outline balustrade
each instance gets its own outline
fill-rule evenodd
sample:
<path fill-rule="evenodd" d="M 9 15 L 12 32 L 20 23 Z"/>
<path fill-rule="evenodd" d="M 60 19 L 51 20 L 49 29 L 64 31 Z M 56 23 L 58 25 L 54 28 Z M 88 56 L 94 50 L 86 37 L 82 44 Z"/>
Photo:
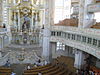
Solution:
<path fill-rule="evenodd" d="M 100 39 L 98 39 L 94 37 L 88 35 L 88 36 L 84 34 L 79 34 L 67 32 L 57 31 L 51 31 L 51 36 L 55 36 L 60 37 L 65 39 L 72 40 L 74 41 L 83 43 L 91 45 L 99 48 L 100 46 Z M 57 35 L 56 36 L 56 34 L 57 34 Z"/>

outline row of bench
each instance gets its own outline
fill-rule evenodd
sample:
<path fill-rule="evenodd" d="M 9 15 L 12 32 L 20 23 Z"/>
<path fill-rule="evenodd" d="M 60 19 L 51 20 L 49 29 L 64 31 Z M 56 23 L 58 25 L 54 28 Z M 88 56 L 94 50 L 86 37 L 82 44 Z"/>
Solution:
<path fill-rule="evenodd" d="M 61 66 L 54 64 L 47 64 L 49 65 L 41 66 L 27 70 L 24 71 L 23 75 L 38 75 L 39 71 L 40 73 L 41 71 L 42 75 L 66 75 L 66 72 L 69 72 L 62 66 Z"/>
<path fill-rule="evenodd" d="M 0 75 L 11 75 L 12 69 L 11 68 L 1 67 L 0 68 Z"/>

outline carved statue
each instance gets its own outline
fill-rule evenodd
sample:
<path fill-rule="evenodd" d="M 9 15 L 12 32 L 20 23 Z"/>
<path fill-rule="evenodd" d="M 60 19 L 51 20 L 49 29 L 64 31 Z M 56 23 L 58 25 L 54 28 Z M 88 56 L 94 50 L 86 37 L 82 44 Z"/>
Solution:
<path fill-rule="evenodd" d="M 25 15 L 24 18 L 24 23 L 22 25 L 22 29 L 23 31 L 28 30 L 29 30 L 30 26 L 30 18 L 29 17 Z"/>
<path fill-rule="evenodd" d="M 34 13 L 33 20 L 33 25 L 35 25 L 36 21 L 36 13 Z"/>

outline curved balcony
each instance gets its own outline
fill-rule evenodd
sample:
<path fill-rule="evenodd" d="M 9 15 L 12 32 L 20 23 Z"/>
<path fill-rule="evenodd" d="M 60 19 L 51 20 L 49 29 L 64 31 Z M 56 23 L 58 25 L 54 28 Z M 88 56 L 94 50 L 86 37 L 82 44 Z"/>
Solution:
<path fill-rule="evenodd" d="M 87 8 L 88 12 L 100 12 L 100 3 L 95 3 L 97 4 L 89 4 Z"/>
<path fill-rule="evenodd" d="M 8 33 L 7 32 L 7 28 L 0 28 L 0 34 Z"/>
<path fill-rule="evenodd" d="M 51 31 L 51 37 L 50 41 L 53 42 L 61 42 L 65 44 L 66 45 L 79 49 L 93 55 L 98 58 L 100 59 L 100 30 L 92 29 L 84 29 L 80 28 L 82 29 L 75 27 L 69 27 L 65 26 L 67 27 L 63 26 L 52 26 Z"/>
<path fill-rule="evenodd" d="M 72 3 L 78 3 L 80 1 L 78 0 L 71 0 Z"/>

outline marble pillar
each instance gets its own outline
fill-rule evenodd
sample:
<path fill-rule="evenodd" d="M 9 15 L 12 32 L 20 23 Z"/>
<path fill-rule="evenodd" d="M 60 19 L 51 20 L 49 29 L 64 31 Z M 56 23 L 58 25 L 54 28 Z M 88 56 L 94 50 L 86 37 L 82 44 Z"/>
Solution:
<path fill-rule="evenodd" d="M 77 27 L 82 28 L 88 28 L 92 26 L 94 24 L 95 20 L 93 19 L 94 17 L 94 13 L 88 13 L 87 8 L 87 7 L 89 4 L 93 4 L 94 2 L 94 0 L 80 0 L 79 7 L 79 26 Z"/>
<path fill-rule="evenodd" d="M 85 60 L 85 55 L 82 51 L 78 50 L 75 52 L 75 58 L 74 67 L 78 68 L 79 69 L 83 68 L 83 66 L 85 63 L 84 58 Z"/>
<path fill-rule="evenodd" d="M 85 0 L 80 0 L 79 7 L 79 23 L 78 27 L 81 28 L 83 28 L 83 24 L 84 16 L 84 10 Z"/>
<path fill-rule="evenodd" d="M 16 0 L 13 0 L 13 3 L 16 4 Z"/>
<path fill-rule="evenodd" d="M 45 0 L 45 8 L 46 6 L 45 11 L 45 20 L 43 32 L 43 51 L 42 56 L 48 61 L 50 61 L 50 34 L 51 36 L 50 30 L 50 26 L 52 21 L 51 18 L 52 20 L 50 13 L 51 13 L 51 9 L 53 4 L 52 5 L 52 1 L 55 1 L 53 0 Z"/>
<path fill-rule="evenodd" d="M 18 29 L 19 31 L 21 27 L 19 26 L 21 26 L 20 23 L 20 12 L 18 10 Z"/>
<path fill-rule="evenodd" d="M 31 21 L 32 19 L 31 23 L 32 21 L 30 28 L 31 26 L 31 32 L 33 29 L 33 18 L 34 14 L 33 16 L 34 12 L 32 8 L 32 12 L 31 16 L 32 14 Z"/>
<path fill-rule="evenodd" d="M 44 30 L 43 28 L 43 48 L 42 57 L 49 62 L 50 50 L 50 33 L 49 29 L 45 28 Z"/>
<path fill-rule="evenodd" d="M 1 48 L 4 48 L 4 39 L 2 35 L 2 39 L 1 42 L 2 40 L 2 44 Z"/>
<path fill-rule="evenodd" d="M 49 4 L 50 6 L 49 0 L 45 0 L 45 8 L 46 6 L 45 11 L 45 22 L 44 26 L 45 28 L 49 28 L 50 26 L 50 20 L 49 17 L 50 19 L 49 15 L 50 11 L 49 13 Z"/>
<path fill-rule="evenodd" d="M 0 48 L 0 59 L 2 57 L 1 50 Z"/>
<path fill-rule="evenodd" d="M 16 12 L 14 12 L 14 26 L 16 26 L 16 16 Z M 16 27 L 16 28 L 17 28 L 18 27 Z"/>
<path fill-rule="evenodd" d="M 50 0 L 49 3 L 50 3 L 49 8 L 49 14 L 50 12 L 49 16 L 50 20 L 50 25 L 54 25 L 54 14 L 55 8 L 54 10 L 55 6 L 55 0 Z"/>
<path fill-rule="evenodd" d="M 2 47 L 2 38 L 0 38 L 0 50 Z"/>
<path fill-rule="evenodd" d="M 51 42 L 50 45 L 50 49 L 52 52 L 52 58 L 56 58 L 57 56 L 56 51 L 57 43 L 55 42 Z"/>

